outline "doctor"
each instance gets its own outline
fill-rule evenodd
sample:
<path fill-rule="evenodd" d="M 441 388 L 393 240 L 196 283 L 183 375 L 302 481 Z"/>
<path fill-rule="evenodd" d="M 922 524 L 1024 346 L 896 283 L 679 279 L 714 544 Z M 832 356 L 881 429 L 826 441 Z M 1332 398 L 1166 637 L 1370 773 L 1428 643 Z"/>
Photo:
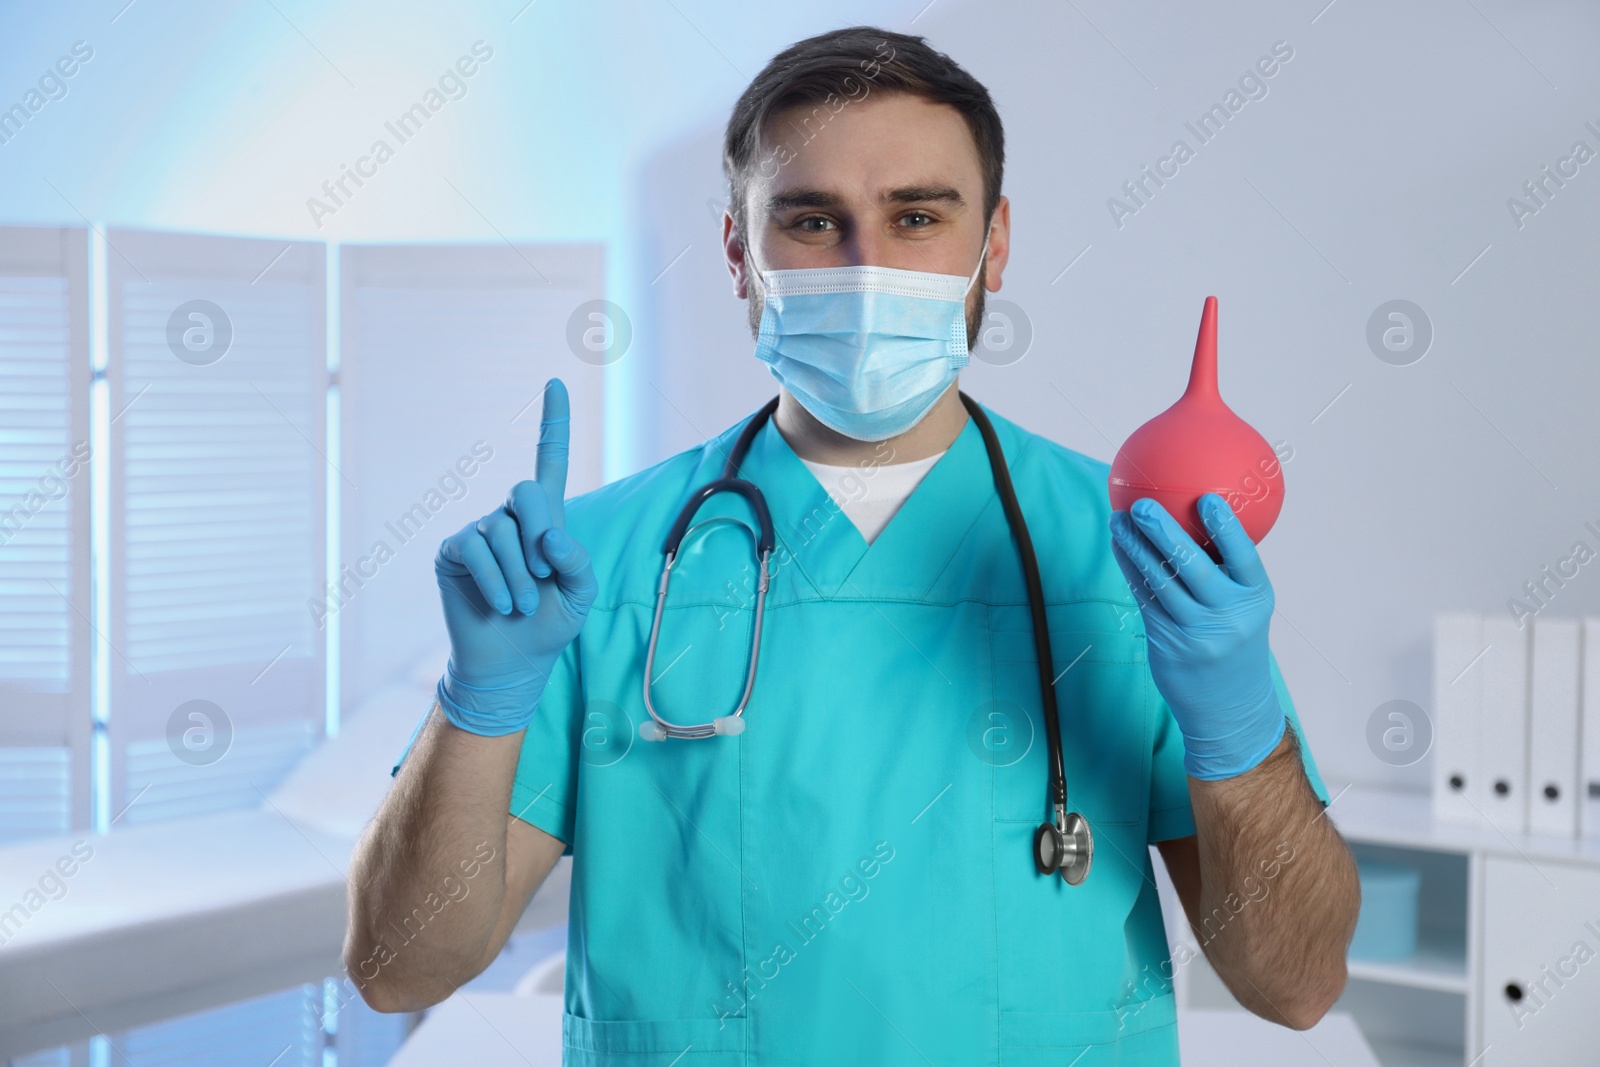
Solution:
<path fill-rule="evenodd" d="M 566 1064 L 1080 1064 L 1177 1064 L 1173 974 L 1163 922 L 1189 921 L 1215 970 L 1245 1008 L 1291 1028 L 1311 1027 L 1341 993 L 1358 892 L 1351 855 L 1322 810 L 1328 800 L 1267 641 L 1274 595 L 1256 550 L 1220 497 L 1203 497 L 1200 511 L 1224 557 L 1219 567 L 1151 500 L 1111 512 L 1104 464 L 964 403 L 956 382 L 988 291 L 999 291 L 1010 240 L 1000 120 L 985 88 L 921 39 L 859 26 L 802 41 L 774 58 L 737 101 L 724 143 L 732 200 L 722 225 L 727 265 L 779 394 L 775 412 L 592 493 L 565 501 L 569 406 L 560 381 L 548 385 L 534 479 L 514 485 L 504 506 L 444 541 L 435 564 L 453 653 L 437 692 L 353 861 L 346 968 L 373 1008 L 409 1012 L 437 1003 L 490 964 L 559 855 L 574 857 L 563 1036 Z M 1095 852 L 1081 885 L 1036 867 L 1033 835 L 1050 814 L 1051 761 L 1024 558 L 997 485 L 1008 475 L 1037 557 L 1069 808 L 1089 822 Z M 764 599 L 752 546 L 760 515 L 745 496 L 720 492 L 699 508 L 679 549 L 653 643 L 666 535 L 695 491 L 720 477 L 745 428 L 754 429 L 736 472 L 762 492 L 776 540 Z M 1160 850 L 1187 914 L 1162 916 L 1148 844 Z M 723 724 L 711 737 L 659 740 L 644 695 L 665 722 Z M 757 634 L 756 668 L 748 702 L 735 718 Z M 1004 457 L 992 463 L 985 423 Z"/>

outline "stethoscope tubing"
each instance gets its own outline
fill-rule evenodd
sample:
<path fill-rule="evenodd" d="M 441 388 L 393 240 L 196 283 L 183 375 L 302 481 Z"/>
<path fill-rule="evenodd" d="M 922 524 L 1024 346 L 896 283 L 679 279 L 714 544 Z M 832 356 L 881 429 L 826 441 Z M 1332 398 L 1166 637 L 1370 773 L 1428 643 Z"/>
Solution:
<path fill-rule="evenodd" d="M 707 738 L 719 733 L 714 722 L 689 725 L 679 725 L 666 721 L 655 709 L 651 695 L 654 661 L 675 552 L 667 554 L 657 593 L 644 670 L 643 698 L 646 710 L 663 733 L 662 738 Z M 752 695 L 756 674 L 764 616 L 764 607 L 770 580 L 771 550 L 760 553 L 756 605 L 744 689 L 738 704 L 729 717 L 741 717 Z"/>
<path fill-rule="evenodd" d="M 655 725 L 657 741 L 672 738 L 695 739 L 742 731 L 742 716 L 752 696 L 759 657 L 766 597 L 770 581 L 770 563 L 776 541 L 769 509 L 759 487 L 740 476 L 739 470 L 756 433 L 778 407 L 776 396 L 749 419 L 729 454 L 721 477 L 697 490 L 680 510 L 663 547 L 665 559 L 658 588 L 647 649 L 643 685 L 644 705 Z M 672 569 L 692 519 L 704 501 L 721 491 L 733 491 L 744 497 L 755 513 L 758 525 L 757 548 L 760 572 L 744 689 L 738 704 L 731 714 L 707 723 L 681 725 L 665 721 L 654 706 L 651 694 L 654 662 Z M 1049 758 L 1048 806 L 1055 820 L 1041 825 L 1035 837 L 1036 862 L 1042 875 L 1057 869 L 1070 884 L 1079 884 L 1088 873 L 1093 842 L 1086 819 L 1067 810 L 1068 794 L 1047 616 L 1036 552 L 997 436 L 984 410 L 963 391 L 957 394 L 980 432 L 1007 522 L 1016 542 L 1029 602 Z"/>

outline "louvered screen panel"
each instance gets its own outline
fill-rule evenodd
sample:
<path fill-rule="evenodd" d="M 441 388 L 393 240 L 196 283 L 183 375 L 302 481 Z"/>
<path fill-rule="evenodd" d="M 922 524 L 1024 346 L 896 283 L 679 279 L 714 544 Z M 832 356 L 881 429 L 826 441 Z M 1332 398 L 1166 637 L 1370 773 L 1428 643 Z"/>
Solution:
<path fill-rule="evenodd" d="M 600 483 L 604 376 L 629 364 L 604 366 L 578 358 L 568 340 L 574 318 L 589 328 L 585 305 L 603 296 L 603 259 L 600 245 L 344 246 L 340 251 L 342 439 L 341 555 L 348 575 L 324 609 L 341 621 L 343 706 L 353 708 L 375 687 L 409 671 L 446 641 L 431 563 L 442 538 L 501 504 L 513 483 L 533 476 L 543 386 L 550 376 L 561 376 L 572 398 L 569 496 Z M 443 656 L 422 665 L 442 671 Z"/>
<path fill-rule="evenodd" d="M 0 227 L 0 748 L 0 842 L 88 824 L 89 652 L 88 510 L 89 406 L 87 243 L 82 229 Z"/>
<path fill-rule="evenodd" d="M 135 800 L 150 810 L 129 820 L 258 801 L 294 762 L 282 751 L 284 736 L 315 738 L 323 723 L 323 645 L 305 605 L 323 581 L 325 452 L 324 249 L 320 244 L 114 231 L 108 232 L 111 408 L 119 414 L 112 428 L 111 520 L 113 809 Z M 307 731 L 267 729 L 284 724 L 309 727 Z"/>
<path fill-rule="evenodd" d="M 308 718 L 291 721 L 235 726 L 231 750 L 224 759 L 210 763 L 190 764 L 174 759 L 168 740 L 164 737 L 128 742 L 125 759 L 126 791 L 129 797 L 140 797 L 118 822 L 123 825 L 206 814 L 214 811 L 260 804 L 269 784 L 281 780 L 317 744 L 320 723 Z"/>
<path fill-rule="evenodd" d="M 0 846 L 33 837 L 61 834 L 71 829 L 73 750 L 66 746 L 26 746 L 0 749 Z"/>
<path fill-rule="evenodd" d="M 65 692 L 69 684 L 71 664 L 72 610 L 68 600 L 73 584 L 70 537 L 72 510 L 70 478 L 81 470 L 81 457 L 72 455 L 72 353 L 70 344 L 68 279 L 64 278 L 0 277 L 0 439 L 5 445 L 0 467 L 0 579 L 6 592 L 5 612 L 0 613 L 0 680 L 30 684 L 43 692 Z"/>

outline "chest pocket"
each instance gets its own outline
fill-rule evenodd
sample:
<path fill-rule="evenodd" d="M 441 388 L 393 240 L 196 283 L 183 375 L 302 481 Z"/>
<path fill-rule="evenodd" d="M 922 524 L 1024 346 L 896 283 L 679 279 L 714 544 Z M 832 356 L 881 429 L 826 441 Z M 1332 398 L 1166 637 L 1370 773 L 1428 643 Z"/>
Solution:
<path fill-rule="evenodd" d="M 1048 606 L 1052 667 L 1067 779 L 1069 807 L 1084 814 L 1091 824 L 1139 824 L 1146 818 L 1153 742 L 1146 647 L 1139 616 L 1101 601 Z M 990 633 L 994 697 L 975 717 L 988 732 L 979 734 L 975 751 L 995 766 L 996 818 L 1037 823 L 1049 814 L 1047 787 L 1049 764 L 1048 742 L 1041 716 L 1041 702 L 1030 616 L 1026 606 L 992 608 Z"/>

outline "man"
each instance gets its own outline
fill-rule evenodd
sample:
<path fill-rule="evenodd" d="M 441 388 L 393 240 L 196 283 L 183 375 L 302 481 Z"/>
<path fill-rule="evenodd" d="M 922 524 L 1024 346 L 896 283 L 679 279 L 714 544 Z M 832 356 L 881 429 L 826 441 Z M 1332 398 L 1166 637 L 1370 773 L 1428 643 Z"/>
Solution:
<path fill-rule="evenodd" d="M 1341 992 L 1358 898 L 1352 858 L 1322 810 L 1328 800 L 1267 643 L 1273 593 L 1254 548 L 1219 495 L 1201 498 L 1200 512 L 1224 560 L 1219 567 L 1151 500 L 1112 514 L 1105 465 L 964 404 L 955 384 L 988 290 L 998 292 L 1010 247 L 1001 126 L 985 88 L 920 39 L 859 26 L 811 38 L 776 56 L 735 105 L 725 144 L 732 207 L 722 223 L 727 264 L 779 393 L 776 411 L 610 486 L 564 502 L 568 404 L 559 381 L 547 388 L 536 478 L 514 486 L 504 507 L 444 541 L 437 564 L 452 661 L 354 862 L 347 967 L 379 1011 L 415 1010 L 436 1003 L 491 962 L 557 857 L 573 855 L 563 1051 L 567 1064 L 788 1064 L 1177 1063 L 1170 960 L 1147 844 L 1156 843 L 1211 964 L 1246 1008 L 1292 1028 L 1312 1026 Z M 1056 818 L 1042 685 L 1055 694 L 1070 812 L 1088 819 L 1095 851 L 1080 885 L 1035 859 L 1036 839 Z M 703 500 L 675 554 L 670 588 L 660 585 L 668 530 L 729 464 L 764 495 L 775 537 L 765 596 L 752 560 L 760 510 L 733 490 Z M 1020 537 L 997 490 L 1008 476 L 1035 549 L 1049 639 L 1042 683 Z M 395 944 L 394 925 L 476 856 L 491 855 L 465 893 Z M 687 739 L 660 724 L 703 727 Z"/>

